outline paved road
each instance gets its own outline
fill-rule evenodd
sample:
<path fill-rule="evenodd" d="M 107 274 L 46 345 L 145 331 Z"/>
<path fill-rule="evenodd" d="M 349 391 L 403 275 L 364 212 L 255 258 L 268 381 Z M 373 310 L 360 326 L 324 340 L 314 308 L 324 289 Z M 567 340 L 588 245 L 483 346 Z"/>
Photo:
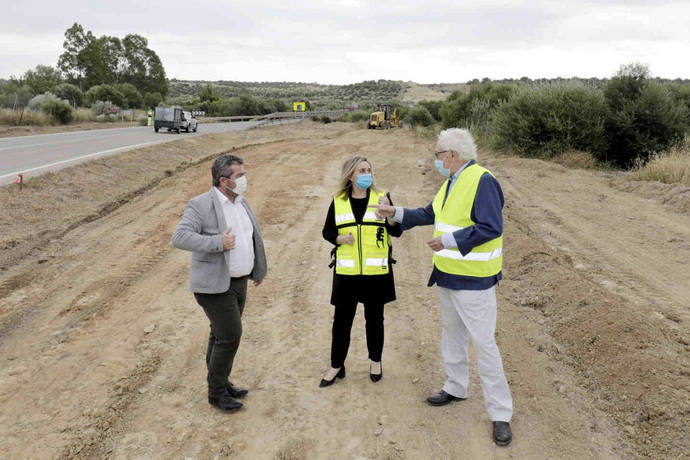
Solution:
<path fill-rule="evenodd" d="M 5 138 L 0 138 L 0 185 L 5 185 L 13 182 L 19 173 L 23 173 L 26 178 L 72 165 L 78 162 L 131 149 L 205 134 L 247 129 L 257 125 L 255 121 L 220 123 L 209 123 L 199 124 L 198 132 L 175 134 L 164 131 L 154 132 L 152 127 L 117 128 Z"/>

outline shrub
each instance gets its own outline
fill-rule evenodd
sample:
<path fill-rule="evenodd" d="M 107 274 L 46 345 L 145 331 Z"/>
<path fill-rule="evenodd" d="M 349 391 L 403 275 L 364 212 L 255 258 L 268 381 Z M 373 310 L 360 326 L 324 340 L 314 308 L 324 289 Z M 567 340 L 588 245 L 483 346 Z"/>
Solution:
<path fill-rule="evenodd" d="M 27 107 L 29 110 L 38 111 L 42 110 L 43 106 L 49 102 L 55 100 L 59 100 L 55 95 L 49 92 L 44 93 L 34 97 L 28 102 Z"/>
<path fill-rule="evenodd" d="M 61 99 L 66 100 L 74 107 L 78 107 L 82 105 L 84 96 L 81 90 L 76 86 L 72 84 L 66 83 L 58 85 L 53 90 L 56 96 Z"/>
<path fill-rule="evenodd" d="M 49 115 L 56 121 L 63 124 L 67 124 L 73 120 L 74 110 L 70 104 L 66 101 L 57 99 L 52 99 L 42 105 L 42 110 Z"/>
<path fill-rule="evenodd" d="M 118 114 L 120 111 L 120 107 L 109 102 L 97 101 L 91 106 L 91 110 L 93 114 L 97 116 L 104 115 L 109 116 Z"/>
<path fill-rule="evenodd" d="M 577 84 L 566 84 L 523 88 L 509 100 L 497 108 L 489 129 L 489 142 L 495 148 L 531 157 L 552 157 L 571 149 L 597 153 L 604 149 L 604 121 L 605 107 L 602 95 L 596 90 Z"/>
<path fill-rule="evenodd" d="M 98 101 L 102 101 L 104 102 L 108 101 L 120 107 L 125 103 L 125 96 L 112 85 L 104 84 L 102 85 L 97 85 L 90 88 L 85 95 L 86 102 L 89 104 L 93 104 Z"/>
<path fill-rule="evenodd" d="M 332 121 L 330 117 L 324 115 L 321 119 L 321 121 L 325 124 L 331 123 Z"/>
<path fill-rule="evenodd" d="M 153 92 L 145 95 L 144 98 L 144 104 L 147 109 L 152 109 L 159 105 L 163 100 L 163 96 L 158 92 Z"/>
<path fill-rule="evenodd" d="M 406 115 L 404 121 L 414 127 L 419 126 L 427 127 L 434 123 L 434 118 L 426 107 L 422 106 L 418 106 L 411 109 Z"/>
<path fill-rule="evenodd" d="M 444 101 L 433 101 L 423 100 L 419 101 L 418 105 L 422 106 L 428 109 L 433 118 L 437 121 L 441 121 L 440 110 L 444 103 Z"/>
<path fill-rule="evenodd" d="M 356 110 L 358 111 L 344 112 L 339 121 L 350 122 L 360 122 L 369 119 L 369 113 L 365 111 L 361 110 Z"/>
<path fill-rule="evenodd" d="M 674 82 L 666 86 L 668 89 L 673 99 L 684 106 L 686 110 L 686 131 L 690 131 L 690 83 L 687 82 L 683 83 L 678 83 Z"/>
<path fill-rule="evenodd" d="M 672 98 L 668 90 L 658 83 L 649 80 L 648 68 L 638 65 L 623 66 L 616 76 L 611 79 L 603 89 L 607 108 L 606 124 L 605 124 L 607 148 L 599 152 L 599 159 L 609 162 L 624 168 L 630 168 L 639 163 L 643 164 L 652 156 L 682 142 L 685 134 L 687 119 L 687 109 L 683 103 Z"/>
<path fill-rule="evenodd" d="M 127 83 L 113 85 L 115 86 L 113 87 L 123 95 L 123 108 L 142 108 L 144 100 L 141 94 L 133 84 Z"/>
<path fill-rule="evenodd" d="M 469 93 L 464 93 L 460 91 L 453 92 L 439 110 L 439 115 L 444 129 L 455 127 L 462 127 L 469 128 L 472 124 L 476 125 L 480 123 L 478 119 L 473 119 L 470 117 L 479 117 L 490 122 L 490 114 L 500 105 L 504 102 L 510 99 L 516 90 L 515 86 L 506 84 L 486 83 L 471 86 Z M 480 107 L 483 112 L 477 112 Z M 471 109 L 474 105 L 474 111 Z"/>

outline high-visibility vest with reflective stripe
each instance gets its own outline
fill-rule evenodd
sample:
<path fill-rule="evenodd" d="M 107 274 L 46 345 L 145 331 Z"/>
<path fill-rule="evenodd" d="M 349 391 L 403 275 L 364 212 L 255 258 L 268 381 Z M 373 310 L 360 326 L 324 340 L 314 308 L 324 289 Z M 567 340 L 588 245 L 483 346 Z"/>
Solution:
<path fill-rule="evenodd" d="M 460 174 L 449 194 L 444 205 L 443 201 L 450 181 L 446 181 L 436 195 L 432 204 L 435 215 L 434 237 L 474 225 L 471 216 L 472 209 L 480 179 L 484 173 L 492 173 L 476 163 L 465 168 Z M 457 248 L 446 248 L 434 252 L 433 261 L 435 266 L 442 272 L 457 275 L 477 277 L 488 277 L 498 274 L 502 268 L 502 247 L 503 240 L 502 235 L 472 249 L 470 253 L 463 256 Z"/>
<path fill-rule="evenodd" d="M 336 248 L 336 273 L 343 275 L 374 275 L 387 274 L 389 270 L 389 258 L 390 238 L 385 225 L 385 218 L 380 219 L 375 216 L 375 209 L 367 207 L 360 226 L 356 222 L 350 202 L 349 195 L 345 192 L 334 199 L 335 222 L 339 235 L 353 234 L 354 240 L 354 245 L 342 244 Z M 368 205 L 377 205 L 379 198 L 385 193 L 370 190 Z"/>

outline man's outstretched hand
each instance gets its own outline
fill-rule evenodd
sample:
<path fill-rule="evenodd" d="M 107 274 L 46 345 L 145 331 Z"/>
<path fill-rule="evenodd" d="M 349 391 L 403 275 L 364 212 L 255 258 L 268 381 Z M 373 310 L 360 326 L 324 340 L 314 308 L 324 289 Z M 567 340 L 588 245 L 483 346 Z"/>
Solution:
<path fill-rule="evenodd" d="M 394 216 L 395 212 L 395 207 L 387 204 L 381 204 L 377 205 L 370 205 L 369 208 L 374 208 L 376 209 L 375 213 L 378 218 L 390 218 Z"/>

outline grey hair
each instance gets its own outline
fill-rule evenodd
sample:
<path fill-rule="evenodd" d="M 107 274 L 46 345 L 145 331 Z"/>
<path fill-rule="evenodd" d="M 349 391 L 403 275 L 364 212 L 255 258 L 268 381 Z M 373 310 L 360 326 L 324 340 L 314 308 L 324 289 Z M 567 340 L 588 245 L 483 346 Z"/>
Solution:
<path fill-rule="evenodd" d="M 213 181 L 213 186 L 217 186 L 221 185 L 219 181 L 221 177 L 228 177 L 231 173 L 231 165 L 242 165 L 244 162 L 242 158 L 238 156 L 230 154 L 225 154 L 218 157 L 214 162 L 211 169 Z"/>
<path fill-rule="evenodd" d="M 438 147 L 444 150 L 453 151 L 457 152 L 460 158 L 465 161 L 476 160 L 477 156 L 476 147 L 472 134 L 467 129 L 454 128 L 450 128 L 440 132 L 437 142 Z"/>

